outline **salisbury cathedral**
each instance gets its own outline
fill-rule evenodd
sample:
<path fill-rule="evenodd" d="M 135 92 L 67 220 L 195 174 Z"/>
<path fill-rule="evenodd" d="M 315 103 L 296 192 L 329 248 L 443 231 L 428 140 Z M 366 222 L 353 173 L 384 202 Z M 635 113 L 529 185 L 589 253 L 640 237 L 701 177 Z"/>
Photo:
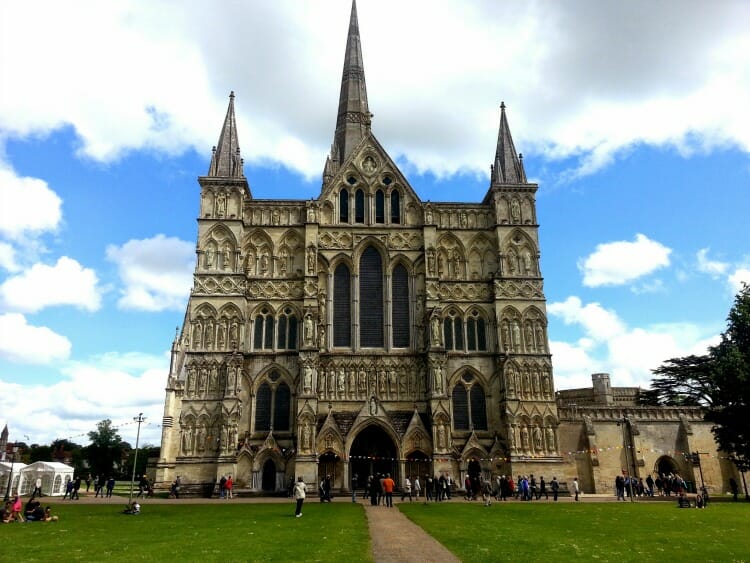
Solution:
<path fill-rule="evenodd" d="M 697 448 L 714 453 L 704 458 L 704 477 L 720 489 L 729 471 L 717 455 L 699 409 L 656 409 L 637 406 L 636 391 L 611 389 L 607 375 L 596 375 L 593 389 L 555 393 L 540 256 L 535 196 L 538 186 L 527 181 L 522 156 L 515 149 L 504 104 L 500 106 L 498 135 L 487 193 L 481 202 L 423 202 L 373 134 L 356 10 L 352 5 L 335 130 L 318 198 L 307 201 L 255 199 L 243 173 L 233 94 L 207 174 L 200 177 L 200 205 L 194 282 L 183 324 L 174 343 L 166 393 L 161 455 L 154 465 L 156 481 L 165 486 L 179 475 L 185 491 L 209 489 L 221 475 L 231 474 L 240 492 L 283 492 L 290 478 L 301 476 L 311 484 L 330 474 L 337 490 L 348 490 L 352 476 L 389 472 L 399 484 L 406 475 L 449 475 L 460 486 L 465 475 L 535 474 L 567 482 L 577 475 L 586 491 L 608 490 L 622 468 L 636 475 L 677 470 L 694 481 L 693 467 L 681 453 Z"/>

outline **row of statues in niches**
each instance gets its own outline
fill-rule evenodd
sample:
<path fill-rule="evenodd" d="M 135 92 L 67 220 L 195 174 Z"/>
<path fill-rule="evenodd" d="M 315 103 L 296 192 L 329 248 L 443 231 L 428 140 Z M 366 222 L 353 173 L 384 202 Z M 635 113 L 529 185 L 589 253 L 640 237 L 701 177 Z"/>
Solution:
<path fill-rule="evenodd" d="M 535 424 L 523 422 L 516 424 L 511 424 L 508 429 L 508 441 L 511 452 L 514 453 L 544 455 L 552 455 L 557 453 L 557 443 L 554 428 L 550 425 L 543 426 L 540 424 Z"/>
<path fill-rule="evenodd" d="M 371 396 L 376 396 L 383 400 L 415 401 L 424 396 L 425 392 L 424 376 L 419 373 L 416 367 L 385 369 L 378 369 L 361 367 L 317 368 L 310 363 L 302 366 L 301 390 L 303 394 L 316 394 L 318 398 L 330 400 L 351 400 L 362 401 Z"/>
<path fill-rule="evenodd" d="M 213 425 L 203 421 L 187 421 L 181 428 L 180 452 L 185 456 L 200 455 L 213 456 L 211 455 L 231 454 L 236 452 L 238 443 L 238 424 L 233 422 Z"/>

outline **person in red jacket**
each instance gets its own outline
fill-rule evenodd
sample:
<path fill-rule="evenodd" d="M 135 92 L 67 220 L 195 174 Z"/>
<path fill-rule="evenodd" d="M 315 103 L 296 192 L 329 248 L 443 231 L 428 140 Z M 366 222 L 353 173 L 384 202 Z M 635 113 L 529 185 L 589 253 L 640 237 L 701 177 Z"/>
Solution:
<path fill-rule="evenodd" d="M 393 492 L 395 487 L 395 483 L 388 472 L 382 482 L 386 500 L 386 507 L 393 507 Z"/>
<path fill-rule="evenodd" d="M 229 475 L 225 484 L 226 496 L 227 499 L 232 499 L 233 497 L 233 480 L 231 475 Z"/>

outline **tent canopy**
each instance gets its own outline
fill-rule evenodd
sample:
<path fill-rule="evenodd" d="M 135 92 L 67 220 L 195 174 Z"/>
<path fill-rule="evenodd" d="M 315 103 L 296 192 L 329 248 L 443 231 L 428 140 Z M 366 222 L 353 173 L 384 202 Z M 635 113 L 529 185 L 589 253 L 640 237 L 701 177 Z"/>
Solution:
<path fill-rule="evenodd" d="M 0 462 L 0 473 L 5 474 L 10 473 L 11 469 L 11 462 Z M 19 462 L 12 462 L 12 469 L 14 473 L 19 472 L 23 470 L 28 466 L 26 464 Z"/>

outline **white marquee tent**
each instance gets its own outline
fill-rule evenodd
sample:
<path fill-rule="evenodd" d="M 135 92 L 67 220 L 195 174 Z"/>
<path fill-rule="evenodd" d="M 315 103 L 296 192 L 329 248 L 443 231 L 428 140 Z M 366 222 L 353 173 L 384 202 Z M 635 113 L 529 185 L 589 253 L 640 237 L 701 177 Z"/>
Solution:
<path fill-rule="evenodd" d="M 11 487 L 9 491 L 12 497 L 18 490 L 21 480 L 21 472 L 28 466 L 20 462 L 14 462 L 2 461 L 0 464 L 0 495 L 4 495 L 7 489 L 8 484 L 8 480 L 11 474 L 11 465 L 12 467 L 12 480 Z"/>
<path fill-rule="evenodd" d="M 71 466 L 58 462 L 37 461 L 26 466 L 21 471 L 22 478 L 19 485 L 21 495 L 30 495 L 34 490 L 36 481 L 39 477 L 42 481 L 42 494 L 49 496 L 63 495 L 65 491 L 65 485 L 67 480 L 72 480 L 74 475 L 74 470 Z"/>

